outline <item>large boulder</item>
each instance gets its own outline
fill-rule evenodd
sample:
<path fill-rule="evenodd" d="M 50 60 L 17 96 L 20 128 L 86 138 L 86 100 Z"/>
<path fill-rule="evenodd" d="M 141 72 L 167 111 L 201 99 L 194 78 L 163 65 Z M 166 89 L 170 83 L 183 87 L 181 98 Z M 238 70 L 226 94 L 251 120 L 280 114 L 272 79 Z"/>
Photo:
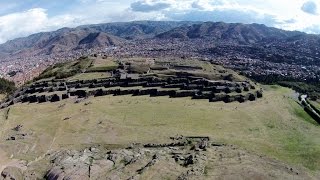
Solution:
<path fill-rule="evenodd" d="M 256 96 L 254 94 L 250 93 L 249 94 L 248 96 L 250 97 L 248 97 L 249 101 L 255 101 L 256 100 Z"/>
<path fill-rule="evenodd" d="M 65 93 L 67 94 L 62 94 L 62 99 L 68 99 L 69 98 L 69 94 Z"/>
<path fill-rule="evenodd" d="M 37 96 L 35 95 L 30 96 L 28 97 L 28 101 L 31 103 L 34 103 L 38 101 L 37 98 Z"/>
<path fill-rule="evenodd" d="M 37 97 L 38 103 L 42 103 L 47 102 L 47 97 L 44 95 L 39 96 Z"/>
<path fill-rule="evenodd" d="M 56 94 L 53 94 L 51 97 L 50 102 L 55 102 L 60 101 L 60 96 Z"/>
<path fill-rule="evenodd" d="M 14 167 L 6 167 L 1 173 L 1 175 L 0 180 L 23 180 L 24 178 L 23 179 L 23 174 L 20 168 Z"/>
<path fill-rule="evenodd" d="M 262 98 L 263 97 L 263 93 L 262 90 L 258 90 L 260 91 L 256 91 L 257 97 L 258 98 Z"/>
<path fill-rule="evenodd" d="M 83 98 L 87 97 L 87 92 L 84 90 L 78 90 L 75 92 L 75 96 L 76 94 L 79 98 Z"/>

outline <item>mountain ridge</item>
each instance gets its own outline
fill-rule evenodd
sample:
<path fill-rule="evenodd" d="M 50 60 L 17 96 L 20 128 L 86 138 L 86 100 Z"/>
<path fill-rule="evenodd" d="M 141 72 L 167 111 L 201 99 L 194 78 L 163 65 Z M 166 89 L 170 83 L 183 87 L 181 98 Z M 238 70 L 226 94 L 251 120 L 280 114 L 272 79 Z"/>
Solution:
<path fill-rule="evenodd" d="M 278 50 L 288 47 L 292 48 L 292 52 L 298 50 L 298 53 L 307 53 L 308 57 L 314 56 L 320 46 L 320 35 L 315 35 L 297 31 L 288 31 L 266 26 L 262 24 L 252 24 L 213 22 L 170 21 L 135 21 L 131 22 L 124 22 L 84 25 L 73 28 L 62 28 L 56 31 L 50 32 L 43 32 L 31 35 L 27 37 L 12 40 L 0 45 L 0 57 L 4 58 L 8 57 L 12 58 L 17 57 L 33 57 L 47 55 L 71 54 L 75 51 L 84 51 L 90 49 L 103 49 L 109 46 L 116 46 L 132 48 L 130 45 L 136 46 L 141 52 L 162 42 L 166 45 L 166 41 L 175 39 L 179 41 L 188 42 L 193 47 L 210 45 L 221 46 L 227 45 L 238 46 L 246 46 L 267 48 L 267 51 L 273 51 L 271 47 L 275 47 Z M 197 40 L 201 40 L 196 43 L 191 41 Z"/>
<path fill-rule="evenodd" d="M 76 43 L 78 43 L 85 38 L 88 34 L 93 33 L 99 32 L 108 34 L 112 38 L 108 40 L 115 41 L 124 41 L 127 39 L 141 39 L 153 37 L 155 35 L 169 30 L 175 27 L 179 26 L 183 24 L 191 24 L 196 22 L 190 22 L 184 21 L 180 22 L 166 21 L 134 21 L 127 23 L 109 23 L 88 25 L 84 25 L 73 28 L 64 27 L 55 31 L 47 32 L 42 32 L 30 35 L 30 36 L 18 38 L 16 39 L 7 41 L 6 43 L 0 44 L 0 54 L 5 55 L 13 55 L 20 52 L 24 50 L 28 50 L 38 52 L 42 49 L 40 52 L 46 52 L 43 48 L 50 46 L 53 41 L 62 36 L 68 41 L 72 40 L 69 36 L 79 35 L 78 41 L 74 41 L 73 47 L 77 47 Z M 105 44 L 114 44 L 108 42 Z M 117 40 L 113 39 L 117 36 Z M 116 46 L 119 43 L 114 43 Z M 91 45 L 92 48 L 96 46 Z"/>
<path fill-rule="evenodd" d="M 287 31 L 279 29 L 266 26 L 262 24 L 245 24 L 239 23 L 209 22 L 205 22 L 200 24 L 195 24 L 191 26 L 187 27 L 178 27 L 171 30 L 167 32 L 162 33 L 156 36 L 156 37 L 161 39 L 180 38 L 190 39 L 201 38 L 207 39 L 210 38 L 215 40 L 238 43 L 241 44 L 250 44 L 255 43 L 261 41 L 266 38 L 270 38 L 283 39 L 294 36 L 299 35 L 306 35 L 306 33 L 295 31 Z"/>

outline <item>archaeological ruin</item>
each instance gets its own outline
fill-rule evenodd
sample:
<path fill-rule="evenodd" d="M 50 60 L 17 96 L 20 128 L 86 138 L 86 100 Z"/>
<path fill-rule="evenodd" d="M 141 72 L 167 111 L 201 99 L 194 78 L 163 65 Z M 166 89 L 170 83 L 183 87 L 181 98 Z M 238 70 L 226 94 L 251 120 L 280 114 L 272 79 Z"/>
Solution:
<path fill-rule="evenodd" d="M 236 101 L 243 103 L 247 101 L 253 101 L 263 96 L 262 90 L 256 90 L 256 87 L 248 81 L 240 82 L 235 82 L 223 80 L 214 81 L 201 77 L 195 77 L 188 74 L 179 74 L 164 78 L 160 78 L 155 76 L 142 76 L 136 79 L 130 78 L 113 77 L 104 79 L 84 80 L 67 81 L 63 80 L 55 80 L 36 82 L 20 88 L 16 92 L 1 103 L 0 108 L 4 108 L 17 103 L 36 103 L 55 102 L 70 98 L 86 98 L 90 96 L 96 97 L 110 95 L 118 96 L 125 95 L 139 96 L 148 95 L 153 97 L 160 96 L 168 96 L 171 98 L 189 97 L 193 99 L 207 99 L 211 102 L 223 101 L 223 102 L 228 103 Z"/>

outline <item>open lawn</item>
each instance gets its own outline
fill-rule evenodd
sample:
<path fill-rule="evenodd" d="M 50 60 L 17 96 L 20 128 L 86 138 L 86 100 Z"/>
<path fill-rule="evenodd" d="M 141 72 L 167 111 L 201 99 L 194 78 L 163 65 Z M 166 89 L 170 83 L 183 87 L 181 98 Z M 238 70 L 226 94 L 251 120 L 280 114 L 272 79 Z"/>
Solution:
<path fill-rule="evenodd" d="M 320 110 L 320 103 L 317 101 L 310 101 L 312 100 L 308 101 L 315 107 Z"/>
<path fill-rule="evenodd" d="M 114 58 L 100 57 L 91 57 L 92 61 L 93 59 L 93 64 L 89 69 L 88 67 L 87 72 L 103 72 L 111 70 L 116 69 L 118 68 L 118 64 Z"/>
<path fill-rule="evenodd" d="M 43 72 L 39 75 L 40 76 L 34 79 L 37 80 L 38 80 L 50 78 L 62 79 L 70 77 L 82 72 L 83 72 L 92 64 L 92 60 L 86 57 L 81 57 L 76 61 L 63 63 L 59 63 L 53 66 L 48 68 Z"/>
<path fill-rule="evenodd" d="M 100 57 L 98 57 L 94 59 L 94 62 L 93 67 L 98 67 L 113 66 L 117 66 L 117 63 L 116 63 L 114 58 L 108 57 L 109 58 L 104 57 L 106 58 Z"/>
<path fill-rule="evenodd" d="M 107 72 L 94 72 L 90 73 L 84 73 L 78 74 L 67 79 L 71 81 L 76 80 L 85 80 L 98 79 L 107 78 L 111 77 L 111 74 Z"/>
<path fill-rule="evenodd" d="M 18 104 L 10 107 L 9 113 L 6 109 L 0 111 L 0 125 L 2 129 L 1 134 L 0 148 L 8 154 L 16 158 L 31 160 L 42 155 L 50 149 L 66 148 L 70 147 L 75 148 L 96 144 L 102 144 L 109 147 L 124 147 L 134 142 L 145 143 L 165 142 L 171 136 L 179 135 L 192 136 L 210 136 L 214 141 L 237 145 L 250 151 L 278 159 L 295 166 L 308 168 L 311 172 L 320 172 L 320 129 L 291 97 L 293 91 L 286 88 L 265 86 L 264 97 L 255 102 L 225 104 L 221 102 L 211 103 L 206 100 L 192 100 L 188 98 L 177 98 L 138 96 L 107 96 L 96 98 L 90 98 L 79 103 L 74 103 L 74 99 L 70 99 L 56 103 L 32 104 Z M 4 141 L 14 131 L 10 130 L 19 124 L 23 126 L 22 131 L 29 134 L 24 140 Z"/>
<path fill-rule="evenodd" d="M 241 81 L 249 80 L 244 77 L 239 75 L 232 70 L 224 68 L 219 65 L 212 64 L 206 61 L 201 61 L 198 59 L 193 59 L 171 58 L 123 58 L 120 60 L 124 63 L 130 63 L 129 69 L 133 72 L 144 74 L 148 73 L 149 74 L 157 74 L 158 76 L 167 75 L 173 75 L 181 71 L 189 73 L 199 77 L 203 77 L 212 80 L 222 80 L 222 79 L 226 80 L 226 77 L 229 77 L 228 80 Z"/>

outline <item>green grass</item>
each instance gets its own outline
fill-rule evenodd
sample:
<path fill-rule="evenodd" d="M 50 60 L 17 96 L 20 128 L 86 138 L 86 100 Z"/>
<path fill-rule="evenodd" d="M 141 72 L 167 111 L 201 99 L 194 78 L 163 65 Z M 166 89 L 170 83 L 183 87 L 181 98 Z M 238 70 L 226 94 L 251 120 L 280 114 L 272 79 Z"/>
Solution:
<path fill-rule="evenodd" d="M 70 80 L 85 80 L 98 79 L 111 77 L 111 74 L 109 73 L 105 73 L 99 72 L 101 73 L 97 72 L 92 72 L 94 73 L 84 73 L 78 74 L 67 79 Z"/>
<path fill-rule="evenodd" d="M 105 72 L 117 69 L 118 67 L 116 64 L 115 66 L 111 66 L 99 67 L 91 67 L 87 69 L 87 72 Z"/>
<path fill-rule="evenodd" d="M 14 152 L 15 156 L 23 157 L 23 154 L 15 154 L 23 146 L 36 147 L 36 151 L 26 152 L 25 156 L 32 156 L 36 157 L 47 151 L 51 144 L 53 149 L 84 146 L 95 144 L 100 144 L 108 146 L 125 146 L 134 142 L 147 143 L 151 142 L 156 143 L 166 142 L 170 136 L 174 136 L 178 134 L 188 136 L 210 136 L 214 141 L 238 145 L 251 151 L 281 160 L 289 164 L 306 167 L 311 171 L 320 171 L 320 134 L 319 127 L 312 123 L 310 118 L 299 105 L 286 96 L 292 94 L 291 90 L 279 87 L 280 88 L 266 88 L 263 98 L 255 102 L 239 103 L 211 103 L 206 100 L 192 100 L 188 98 L 178 98 L 138 96 L 134 97 L 128 96 L 108 96 L 88 99 L 84 102 L 75 105 L 71 99 L 56 103 L 33 104 L 27 105 L 12 105 L 8 120 L 0 119 L 0 125 L 3 129 L 0 143 L 7 152 Z M 21 123 L 25 129 L 31 129 L 34 133 L 31 139 L 26 139 L 24 143 L 16 141 L 14 146 L 8 142 L 3 140 L 13 127 Z M 90 105 L 83 105 L 90 100 Z M 66 117 L 71 117 L 67 120 L 62 120 Z M 60 104 L 66 105 L 59 108 Z M 5 113 L 2 109 L 0 113 Z"/>
<path fill-rule="evenodd" d="M 37 80 L 50 78 L 61 79 L 70 77 L 82 72 L 83 72 L 92 64 L 92 60 L 91 60 L 87 57 L 81 57 L 76 61 L 72 62 L 60 63 L 48 68 L 36 78 L 35 77 L 36 82 Z"/>
<path fill-rule="evenodd" d="M 100 57 L 92 59 L 94 60 L 92 67 L 88 68 L 87 71 L 88 72 L 104 72 L 113 70 L 117 69 L 119 65 L 118 64 L 113 58 L 103 58 Z"/>
<path fill-rule="evenodd" d="M 301 108 L 301 106 L 296 102 L 292 100 L 293 101 L 289 101 L 289 103 L 292 107 L 292 113 L 296 115 L 298 117 L 299 117 L 307 122 L 308 122 L 317 126 L 319 125 L 312 117 L 305 112 L 303 108 Z"/>
<path fill-rule="evenodd" d="M 320 103 L 316 101 L 310 101 L 312 100 L 308 101 L 308 102 L 318 109 L 319 111 L 320 109 Z"/>
<path fill-rule="evenodd" d="M 287 151 L 287 155 L 290 156 L 285 158 L 290 158 L 293 162 L 299 164 L 299 163 L 311 170 L 319 170 L 320 146 L 320 144 L 316 145 L 313 139 L 309 139 L 306 135 L 298 130 L 293 130 L 287 135 L 287 139 L 283 142 L 283 149 Z"/>
<path fill-rule="evenodd" d="M 9 94 L 15 91 L 16 90 L 15 83 L 3 78 L 0 78 L 0 94 Z"/>
<path fill-rule="evenodd" d="M 147 73 L 150 68 L 150 65 L 146 64 L 134 64 L 130 65 L 128 69 L 129 69 L 129 71 L 133 73 L 137 73 L 142 74 Z"/>

